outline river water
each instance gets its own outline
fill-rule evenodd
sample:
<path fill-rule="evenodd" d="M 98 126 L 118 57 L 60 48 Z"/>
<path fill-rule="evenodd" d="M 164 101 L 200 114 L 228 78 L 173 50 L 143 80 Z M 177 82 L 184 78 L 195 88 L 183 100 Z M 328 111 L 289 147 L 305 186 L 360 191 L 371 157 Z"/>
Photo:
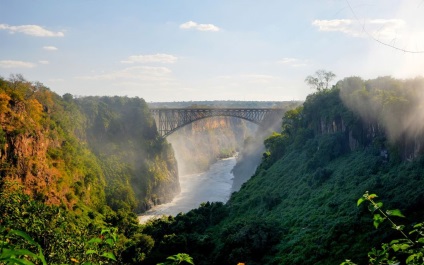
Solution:
<path fill-rule="evenodd" d="M 229 198 L 232 191 L 233 175 L 231 172 L 236 163 L 236 158 L 231 158 L 220 160 L 211 166 L 209 170 L 202 173 L 183 176 L 180 176 L 181 193 L 174 198 L 172 202 L 156 206 L 139 216 L 139 220 L 142 224 L 151 218 L 159 217 L 163 215 L 170 215 L 175 216 L 179 213 L 185 213 L 195 208 L 198 208 L 202 202 L 226 202 Z"/>

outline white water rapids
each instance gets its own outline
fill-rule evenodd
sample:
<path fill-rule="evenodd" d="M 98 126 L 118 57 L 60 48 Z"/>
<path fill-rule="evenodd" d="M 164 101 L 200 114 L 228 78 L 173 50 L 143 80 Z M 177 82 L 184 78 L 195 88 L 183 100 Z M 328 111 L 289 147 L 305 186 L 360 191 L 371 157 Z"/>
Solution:
<path fill-rule="evenodd" d="M 140 223 L 144 223 L 151 218 L 159 217 L 163 215 L 170 215 L 175 216 L 179 213 L 185 213 L 199 206 L 202 202 L 226 202 L 230 197 L 232 190 L 232 185 L 234 176 L 231 172 L 236 163 L 236 158 L 231 158 L 220 160 L 211 166 L 209 170 L 203 173 L 183 176 L 180 176 L 181 193 L 174 198 L 172 202 L 156 206 L 139 216 Z"/>

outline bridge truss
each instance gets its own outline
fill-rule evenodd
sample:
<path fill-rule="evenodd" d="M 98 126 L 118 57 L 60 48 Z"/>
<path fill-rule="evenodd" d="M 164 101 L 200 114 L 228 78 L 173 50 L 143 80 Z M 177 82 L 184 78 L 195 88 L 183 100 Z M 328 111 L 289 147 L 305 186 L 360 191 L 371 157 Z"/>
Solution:
<path fill-rule="evenodd" d="M 264 121 L 271 119 L 276 119 L 281 118 L 283 111 L 282 109 L 270 108 L 156 108 L 150 110 L 155 119 L 158 132 L 164 138 L 171 134 L 180 128 L 193 122 L 199 120 L 211 117 L 220 116 L 229 116 L 244 119 L 259 125 L 264 125 Z"/>

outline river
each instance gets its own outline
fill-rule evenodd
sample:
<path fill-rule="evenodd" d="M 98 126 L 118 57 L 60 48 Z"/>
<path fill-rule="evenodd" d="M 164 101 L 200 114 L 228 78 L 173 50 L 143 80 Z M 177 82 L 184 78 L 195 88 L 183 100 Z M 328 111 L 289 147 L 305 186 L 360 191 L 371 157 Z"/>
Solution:
<path fill-rule="evenodd" d="M 220 160 L 213 164 L 208 171 L 202 173 L 183 176 L 180 176 L 181 193 L 174 198 L 172 202 L 156 206 L 139 216 L 139 220 L 142 224 L 151 218 L 159 217 L 163 215 L 170 215 L 175 216 L 180 213 L 185 213 L 199 206 L 203 202 L 226 202 L 230 197 L 232 190 L 232 185 L 234 176 L 231 172 L 236 163 L 236 158 L 232 157 L 227 159 Z"/>

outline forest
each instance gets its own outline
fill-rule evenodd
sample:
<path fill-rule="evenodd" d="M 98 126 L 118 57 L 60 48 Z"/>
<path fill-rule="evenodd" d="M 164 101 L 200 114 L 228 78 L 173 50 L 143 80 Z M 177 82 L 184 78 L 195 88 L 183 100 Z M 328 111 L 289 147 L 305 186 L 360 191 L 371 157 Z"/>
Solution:
<path fill-rule="evenodd" d="M 222 264 L 393 264 L 423 264 L 424 246 L 423 218 L 424 214 L 424 122 L 424 78 L 401 80 L 385 76 L 367 80 L 357 77 L 344 78 L 331 87 L 322 88 L 309 95 L 303 104 L 286 112 L 277 131 L 266 138 L 260 165 L 252 176 L 226 203 L 205 202 L 188 213 L 165 217 L 140 225 L 134 213 L 151 205 L 169 200 L 173 192 L 178 192 L 175 157 L 170 144 L 158 136 L 146 102 L 138 98 L 112 97 L 96 97 L 76 98 L 69 94 L 59 96 L 39 83 L 28 82 L 19 75 L 8 80 L 0 79 L 0 144 L 1 149 L 0 224 L 0 263 L 11 264 Z"/>

